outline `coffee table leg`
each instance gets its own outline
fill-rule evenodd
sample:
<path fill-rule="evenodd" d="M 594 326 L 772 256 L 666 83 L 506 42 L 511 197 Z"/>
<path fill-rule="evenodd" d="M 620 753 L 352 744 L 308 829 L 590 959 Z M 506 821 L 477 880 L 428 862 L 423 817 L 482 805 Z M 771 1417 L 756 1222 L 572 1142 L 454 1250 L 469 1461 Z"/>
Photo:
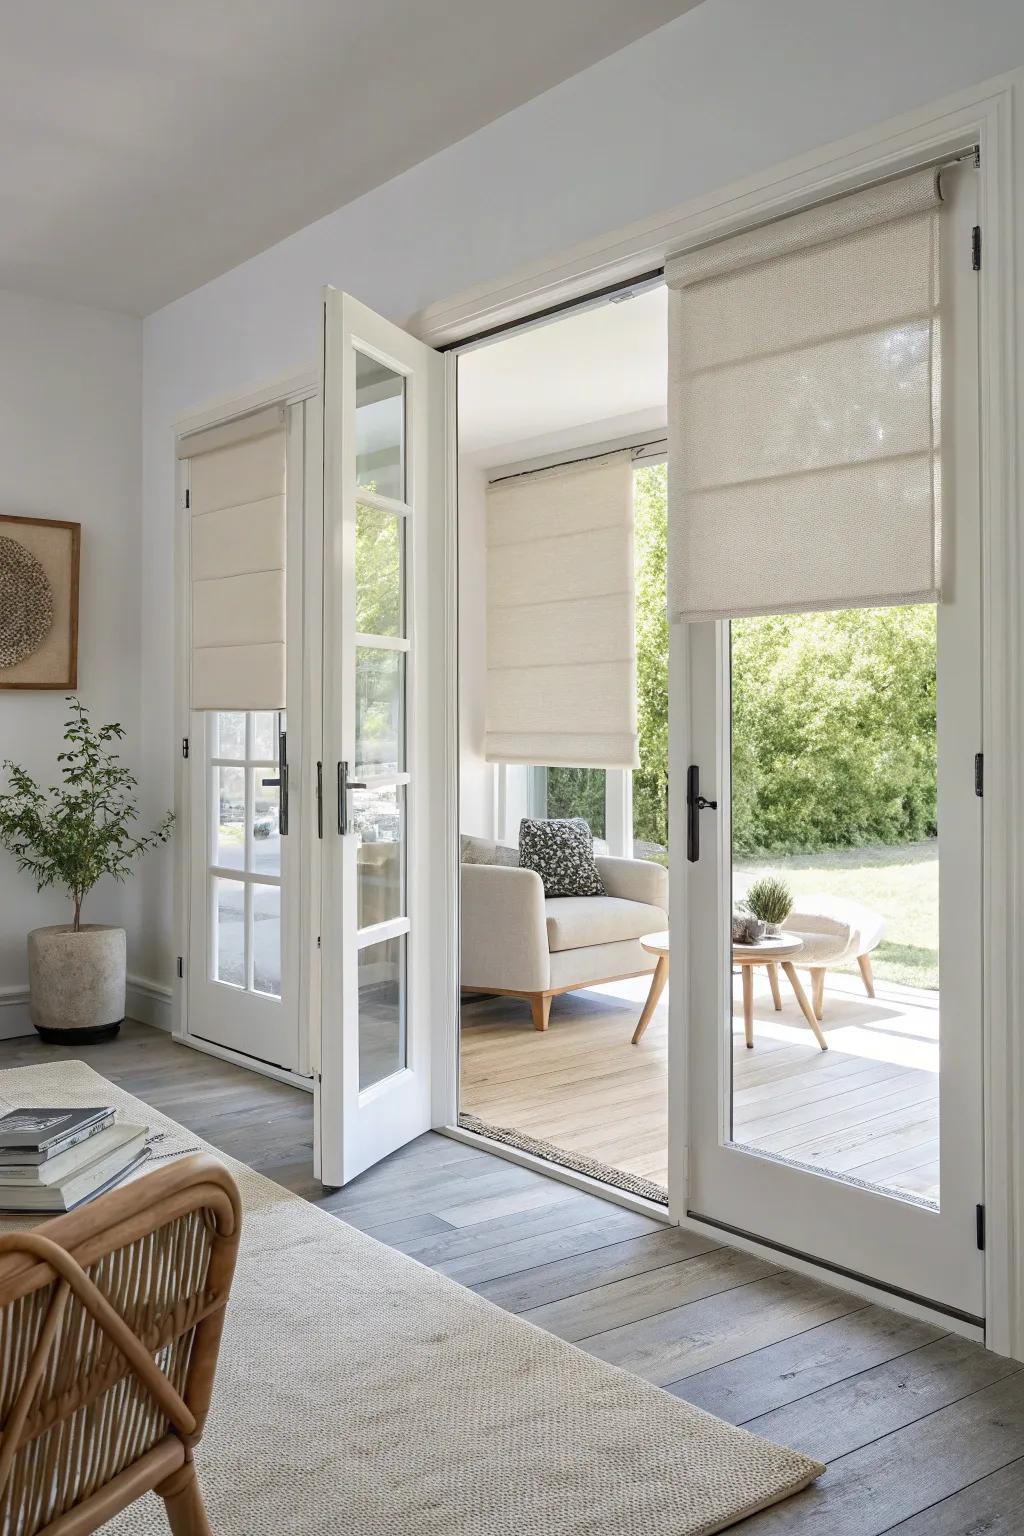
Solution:
<path fill-rule="evenodd" d="M 826 1051 L 828 1047 L 827 1041 L 799 980 L 795 969 L 792 963 L 788 961 L 782 961 L 782 968 L 788 978 L 795 997 L 807 1022 L 813 1031 L 822 1051 Z"/>
<path fill-rule="evenodd" d="M 740 966 L 742 977 L 744 1022 L 745 1041 L 747 1049 L 752 1049 L 754 1045 L 753 994 L 753 966 L 745 963 Z"/>
<path fill-rule="evenodd" d="M 659 957 L 654 971 L 649 993 L 630 1043 L 637 1044 L 644 1033 L 659 1001 L 668 977 L 669 965 L 669 957 L 664 955 Z"/>
<path fill-rule="evenodd" d="M 775 1011 L 781 1011 L 782 1007 L 782 1002 L 778 976 L 778 968 L 777 963 L 769 963 L 767 966 Z"/>

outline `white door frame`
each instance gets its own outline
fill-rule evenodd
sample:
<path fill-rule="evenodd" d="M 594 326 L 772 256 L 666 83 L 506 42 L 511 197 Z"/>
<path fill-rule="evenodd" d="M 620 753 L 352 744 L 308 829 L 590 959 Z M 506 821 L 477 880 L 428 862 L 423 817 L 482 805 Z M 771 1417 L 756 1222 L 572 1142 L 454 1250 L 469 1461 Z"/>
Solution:
<path fill-rule="evenodd" d="M 1024 70 L 1017 70 L 672 210 L 536 264 L 522 274 L 427 307 L 410 325 L 417 336 L 435 346 L 485 345 L 485 333 L 543 317 L 556 309 L 657 270 L 668 256 L 933 160 L 938 162 L 974 144 L 980 145 L 979 203 L 984 255 L 980 283 L 982 438 L 984 749 L 985 754 L 984 879 L 985 928 L 983 1029 L 986 1174 L 986 1342 L 995 1350 L 1024 1359 L 1024 1037 L 1011 1022 L 1024 1017 L 1024 867 L 1024 560 L 1024 521 L 1017 516 L 1020 444 L 1024 444 L 1024 340 L 1015 295 L 1024 291 L 1024 202 L 1013 196 L 1024 174 Z M 669 1177 L 672 1220 L 686 1223 L 688 1049 L 683 946 L 674 942 L 669 1027 Z M 446 1013 L 447 1040 L 436 1045 L 451 1066 L 436 1107 L 439 1128 L 457 1125 L 458 988 L 455 972 Z M 669 725 L 674 779 L 686 761 L 678 706 Z M 670 874 L 670 907 L 683 910 L 685 873 L 677 856 Z M 678 851 L 684 847 L 681 798 L 676 795 L 670 808 L 670 841 Z M 681 677 L 681 637 L 675 625 L 670 660 L 675 678 Z M 457 670 L 449 674 L 450 718 L 457 720 Z M 457 526 L 456 476 L 450 475 L 449 523 Z M 458 903 L 452 900 L 451 928 L 457 934 Z"/>

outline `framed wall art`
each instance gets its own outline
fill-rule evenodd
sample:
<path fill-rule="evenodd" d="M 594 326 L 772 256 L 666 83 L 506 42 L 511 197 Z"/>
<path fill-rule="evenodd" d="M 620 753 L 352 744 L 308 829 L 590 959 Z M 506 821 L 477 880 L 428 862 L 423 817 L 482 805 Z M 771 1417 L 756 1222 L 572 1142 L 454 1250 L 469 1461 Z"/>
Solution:
<path fill-rule="evenodd" d="M 81 524 L 74 522 L 0 514 L 0 689 L 76 689 L 77 672 L 80 539 Z"/>

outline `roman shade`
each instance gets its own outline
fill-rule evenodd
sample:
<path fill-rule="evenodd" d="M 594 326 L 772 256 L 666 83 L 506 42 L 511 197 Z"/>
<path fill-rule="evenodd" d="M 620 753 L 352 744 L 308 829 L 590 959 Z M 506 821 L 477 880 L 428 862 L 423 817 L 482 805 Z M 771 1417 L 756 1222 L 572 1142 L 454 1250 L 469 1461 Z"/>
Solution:
<path fill-rule="evenodd" d="M 283 408 L 275 407 L 179 440 L 178 456 L 190 460 L 192 656 L 191 707 L 204 710 L 284 709 L 286 702 L 286 434 Z"/>
<path fill-rule="evenodd" d="M 492 483 L 487 494 L 487 608 L 488 626 L 486 758 L 491 761 L 552 766 L 637 767 L 633 549 L 633 470 L 628 451 Z"/>
<path fill-rule="evenodd" d="M 938 600 L 940 589 L 939 449 L 939 174 L 932 168 L 853 194 L 669 260 L 669 615 L 692 622 L 750 615 Z"/>

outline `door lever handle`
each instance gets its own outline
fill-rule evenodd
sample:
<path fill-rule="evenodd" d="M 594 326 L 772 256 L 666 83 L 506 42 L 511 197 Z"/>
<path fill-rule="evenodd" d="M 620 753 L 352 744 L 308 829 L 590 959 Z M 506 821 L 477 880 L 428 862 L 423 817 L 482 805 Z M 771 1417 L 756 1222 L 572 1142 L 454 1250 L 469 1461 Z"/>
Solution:
<path fill-rule="evenodd" d="M 358 789 L 366 789 L 366 782 L 352 781 L 348 778 L 348 761 L 339 761 L 337 765 L 338 807 L 338 829 L 339 835 L 345 835 L 349 830 L 348 805 L 348 791 Z"/>
<path fill-rule="evenodd" d="M 700 793 L 700 773 L 699 766 L 695 764 L 689 767 L 687 773 L 687 861 L 698 862 L 700 854 L 700 836 L 699 819 L 700 811 L 707 809 L 717 810 L 718 806 L 717 800 L 708 799 Z"/>
<path fill-rule="evenodd" d="M 279 831 L 282 836 L 289 834 L 289 771 L 287 757 L 286 732 L 279 732 L 279 771 L 277 776 L 261 778 L 262 787 L 276 787 L 280 788 L 279 803 Z"/>

